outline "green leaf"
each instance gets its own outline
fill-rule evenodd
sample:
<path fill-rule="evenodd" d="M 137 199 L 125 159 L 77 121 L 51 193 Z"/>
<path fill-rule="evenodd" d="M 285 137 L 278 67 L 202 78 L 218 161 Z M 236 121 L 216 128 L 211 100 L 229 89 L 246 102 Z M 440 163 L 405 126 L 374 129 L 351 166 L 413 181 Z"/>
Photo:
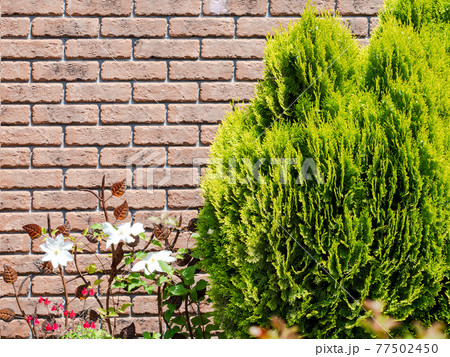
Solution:
<path fill-rule="evenodd" d="M 187 325 L 186 324 L 186 319 L 182 316 L 178 316 L 174 318 L 171 322 L 178 325 L 183 326 Z"/>
<path fill-rule="evenodd" d="M 196 301 L 197 303 L 198 298 L 197 294 L 197 290 L 193 289 L 190 292 L 190 296 L 191 302 L 195 303 Z"/>
<path fill-rule="evenodd" d="M 107 311 L 105 309 L 101 308 L 97 308 L 97 311 L 101 314 L 99 315 L 105 316 L 107 315 Z"/>
<path fill-rule="evenodd" d="M 156 239 L 152 241 L 152 244 L 158 247 L 162 248 L 162 244 L 157 240 Z"/>
<path fill-rule="evenodd" d="M 219 329 L 218 325 L 214 324 L 207 324 L 205 328 L 205 332 L 209 332 L 216 331 Z"/>
<path fill-rule="evenodd" d="M 117 316 L 118 316 L 116 308 L 112 307 L 111 306 L 108 310 L 108 316 L 112 317 Z"/>
<path fill-rule="evenodd" d="M 193 233 L 191 236 L 191 238 L 195 239 L 199 239 L 200 237 L 201 236 L 197 233 Z"/>
<path fill-rule="evenodd" d="M 209 321 L 209 319 L 204 317 L 205 316 L 199 315 L 201 316 L 196 316 L 191 319 L 191 323 L 196 326 L 199 326 L 207 324 Z"/>
<path fill-rule="evenodd" d="M 143 338 L 146 339 L 152 339 L 151 334 L 149 332 L 145 331 L 144 333 L 143 331 Z"/>
<path fill-rule="evenodd" d="M 126 259 L 125 257 L 125 265 L 129 265 L 135 260 L 131 257 L 127 257 Z"/>
<path fill-rule="evenodd" d="M 149 285 L 149 286 L 144 288 L 145 290 L 149 295 L 153 293 L 154 289 L 154 286 L 153 285 Z"/>
<path fill-rule="evenodd" d="M 94 286 L 98 285 L 104 280 L 102 279 L 98 279 L 94 281 Z"/>
<path fill-rule="evenodd" d="M 136 251 L 135 258 L 138 259 L 142 259 L 146 257 L 148 253 L 141 251 L 137 252 Z"/>
<path fill-rule="evenodd" d="M 186 268 L 181 271 L 181 273 L 182 277 L 186 279 L 190 279 L 194 278 L 196 267 L 195 265 Z"/>
<path fill-rule="evenodd" d="M 84 236 L 88 233 L 89 229 L 90 228 L 86 228 L 82 233 L 83 237 Z"/>
<path fill-rule="evenodd" d="M 156 279 L 155 283 L 159 286 L 160 286 L 164 283 L 170 281 L 170 279 L 168 277 L 164 276 L 160 276 Z"/>
<path fill-rule="evenodd" d="M 127 285 L 125 282 L 121 281 L 117 281 L 113 283 L 111 287 L 114 288 L 120 288 L 124 289 L 128 286 Z"/>
<path fill-rule="evenodd" d="M 165 334 L 164 335 L 164 339 L 170 339 L 177 333 L 181 331 L 181 329 L 177 326 L 174 327 L 174 328 L 167 330 Z"/>
<path fill-rule="evenodd" d="M 89 275 L 90 274 L 94 274 L 97 268 L 96 264 L 91 264 L 90 266 L 86 268 L 86 269 Z"/>
<path fill-rule="evenodd" d="M 171 294 L 174 295 L 178 296 L 182 296 L 186 295 L 189 291 L 183 285 L 179 284 L 177 284 L 177 285 L 169 287 L 168 289 Z"/>
<path fill-rule="evenodd" d="M 47 232 L 45 228 L 46 227 L 41 227 L 41 229 L 42 235 L 46 235 L 47 233 Z"/>
<path fill-rule="evenodd" d="M 159 262 L 158 260 L 160 266 L 163 271 L 163 272 L 167 273 L 171 278 L 172 276 L 174 271 L 173 267 L 170 266 L 167 262 L 159 260 Z"/>
<path fill-rule="evenodd" d="M 202 279 L 198 281 L 196 285 L 196 290 L 200 291 L 201 290 L 205 289 L 207 287 L 208 283 L 208 282 Z"/>
<path fill-rule="evenodd" d="M 173 311 L 169 310 L 168 310 L 164 312 L 164 317 L 165 321 L 170 321 L 170 320 L 173 315 Z"/>
<path fill-rule="evenodd" d="M 202 339 L 203 335 L 202 337 L 202 331 L 201 327 L 197 327 L 194 332 L 195 338 L 200 339 Z"/>
<path fill-rule="evenodd" d="M 89 227 L 93 230 L 103 230 L 103 225 L 99 223 L 96 223 L 92 225 Z"/>
<path fill-rule="evenodd" d="M 147 241 L 150 239 L 146 238 L 145 233 L 146 232 L 143 232 L 138 235 L 140 239 L 142 239 Z"/>
<path fill-rule="evenodd" d="M 189 253 L 189 250 L 185 248 L 180 248 L 179 250 L 178 248 L 177 254 L 185 254 Z"/>
<path fill-rule="evenodd" d="M 132 303 L 126 303 L 122 305 L 118 310 L 123 313 L 127 308 L 133 305 Z"/>

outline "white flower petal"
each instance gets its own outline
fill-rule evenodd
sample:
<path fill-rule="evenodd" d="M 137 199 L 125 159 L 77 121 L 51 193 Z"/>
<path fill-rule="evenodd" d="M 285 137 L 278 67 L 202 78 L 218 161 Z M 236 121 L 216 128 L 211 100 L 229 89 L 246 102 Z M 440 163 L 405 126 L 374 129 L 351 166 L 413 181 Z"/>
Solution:
<path fill-rule="evenodd" d="M 113 232 L 117 232 L 116 229 L 108 222 L 106 222 L 102 224 L 102 226 L 103 232 L 109 236 L 113 234 L 115 233 Z"/>
<path fill-rule="evenodd" d="M 127 223 L 124 223 L 118 226 L 118 230 L 120 231 L 124 231 L 128 232 L 129 231 L 131 227 L 131 223 L 129 222 L 125 222 Z"/>
<path fill-rule="evenodd" d="M 159 264 L 159 262 L 154 262 L 156 263 L 147 263 L 147 269 L 150 273 L 156 270 L 156 271 L 161 272 L 162 272 L 162 270 Z"/>
<path fill-rule="evenodd" d="M 130 232 L 131 234 L 136 235 L 140 235 L 138 234 L 145 232 L 144 227 L 142 223 L 136 223 L 131 227 Z"/>
<path fill-rule="evenodd" d="M 44 252 L 48 253 L 50 250 L 47 246 L 46 244 L 41 244 L 40 247 Z"/>
<path fill-rule="evenodd" d="M 132 271 L 137 271 L 144 270 L 146 267 L 146 262 L 144 261 L 140 261 L 136 263 L 133 266 Z"/>

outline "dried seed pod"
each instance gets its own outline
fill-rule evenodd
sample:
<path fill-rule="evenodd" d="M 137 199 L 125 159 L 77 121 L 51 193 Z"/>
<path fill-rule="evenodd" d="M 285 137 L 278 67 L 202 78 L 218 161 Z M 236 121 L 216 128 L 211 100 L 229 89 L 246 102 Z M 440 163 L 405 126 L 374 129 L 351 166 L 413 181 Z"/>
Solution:
<path fill-rule="evenodd" d="M 190 220 L 188 224 L 187 229 L 191 232 L 197 232 L 197 223 L 198 219 L 196 218 L 194 218 Z"/>
<path fill-rule="evenodd" d="M 65 237 L 71 236 L 70 235 L 70 223 L 67 221 L 65 224 L 57 227 L 57 230 L 55 234 L 57 237 L 60 233 L 61 234 Z"/>
<path fill-rule="evenodd" d="M 85 289 L 87 290 L 90 284 L 89 281 L 88 283 L 78 286 L 75 291 L 75 296 L 81 300 L 85 300 L 89 295 L 87 294 L 89 293 L 83 294 L 83 290 Z"/>
<path fill-rule="evenodd" d="M 3 308 L 5 309 L 0 310 L 0 319 L 6 322 L 10 322 L 14 319 L 15 315 L 14 311 L 12 309 L 8 308 Z"/>
<path fill-rule="evenodd" d="M 53 267 L 52 263 L 50 261 L 44 262 L 43 262 L 40 260 L 39 260 L 34 263 L 35 265 L 42 274 L 47 274 L 45 275 L 54 274 Z"/>
<path fill-rule="evenodd" d="M 94 321 L 95 322 L 99 319 L 99 315 L 96 311 L 91 309 L 90 311 L 89 309 L 88 316 L 90 321 Z"/>
<path fill-rule="evenodd" d="M 11 267 L 6 265 L 4 265 L 4 270 L 3 277 L 5 282 L 9 284 L 12 284 L 18 279 L 16 271 Z"/>
<path fill-rule="evenodd" d="M 129 210 L 127 201 L 124 201 L 123 203 L 114 210 L 114 215 L 117 220 L 123 220 L 127 217 Z"/>
<path fill-rule="evenodd" d="M 30 224 L 23 226 L 23 228 L 33 240 L 38 238 L 41 237 L 42 233 L 42 229 L 39 225 L 35 224 Z"/>
<path fill-rule="evenodd" d="M 135 241 L 131 243 L 127 243 L 127 246 L 133 248 L 137 246 L 139 244 L 140 238 L 141 237 L 137 236 L 132 235 L 135 240 L 133 240 Z"/>
<path fill-rule="evenodd" d="M 124 328 L 120 331 L 119 337 L 122 339 L 135 339 L 136 337 L 136 332 L 135 325 L 136 324 L 132 323 L 130 325 Z"/>
<path fill-rule="evenodd" d="M 168 303 L 174 305 L 178 310 L 181 307 L 183 300 L 180 296 L 171 296 L 167 301 Z"/>
<path fill-rule="evenodd" d="M 85 236 L 87 240 L 91 243 L 95 244 L 99 242 L 98 241 L 97 238 L 93 235 L 94 231 L 91 229 L 89 229 Z"/>
<path fill-rule="evenodd" d="M 125 178 L 124 180 L 117 182 L 112 185 L 111 190 L 112 194 L 117 197 L 121 197 L 124 193 L 126 188 L 126 182 Z"/>
<path fill-rule="evenodd" d="M 161 225 L 156 225 L 153 230 L 154 236 L 155 234 L 156 239 L 161 240 L 166 240 L 169 236 L 171 231 L 164 226 L 160 224 Z"/>

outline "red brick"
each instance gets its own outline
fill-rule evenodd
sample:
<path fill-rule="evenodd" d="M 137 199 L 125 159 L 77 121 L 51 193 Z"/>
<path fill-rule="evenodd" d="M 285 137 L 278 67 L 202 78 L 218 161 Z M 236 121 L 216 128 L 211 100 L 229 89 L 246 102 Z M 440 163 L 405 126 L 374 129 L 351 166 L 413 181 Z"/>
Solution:
<path fill-rule="evenodd" d="M 130 209 L 160 209 L 164 208 L 166 201 L 166 192 L 163 190 L 132 190 L 128 189 L 125 194 L 121 197 L 114 197 L 108 201 L 108 208 L 114 208 L 122 204 L 125 199 L 128 204 Z"/>
<path fill-rule="evenodd" d="M 52 209 L 59 210 L 63 209 L 72 210 L 76 209 L 83 210 L 96 208 L 98 204 L 98 199 L 88 192 L 68 191 L 35 191 L 33 194 L 33 208 L 39 210 Z"/>
<path fill-rule="evenodd" d="M 190 15 L 200 15 L 200 0 L 185 0 L 181 1 L 177 0 L 154 0 L 150 1 L 146 0 L 135 0 L 135 14 L 139 16 L 160 15 L 168 16 L 177 15 L 187 16 Z"/>
<path fill-rule="evenodd" d="M 213 141 L 217 133 L 218 127 L 217 125 L 202 125 L 201 128 L 201 144 L 206 145 L 210 145 Z"/>
<path fill-rule="evenodd" d="M 62 84 L 30 84 L 3 84 L 0 86 L 1 92 L 1 101 L 4 103 L 56 103 L 61 102 L 63 94 L 63 88 Z"/>
<path fill-rule="evenodd" d="M 64 294 L 64 289 L 61 277 L 57 275 L 55 276 L 34 276 L 32 283 L 32 292 L 33 296 L 48 295 L 60 295 L 60 296 Z M 78 279 L 73 280 L 69 282 L 70 278 L 75 276 L 65 275 L 67 284 L 67 288 L 69 295 L 74 295 L 75 290 L 78 286 L 83 284 L 82 280 Z M 99 277 L 97 275 L 93 275 L 86 278 L 91 284 Z M 89 296 L 86 302 L 87 305 L 94 304 L 95 298 Z M 74 306 L 79 303 L 75 300 L 74 300 Z M 73 262 L 68 263 L 73 265 Z"/>
<path fill-rule="evenodd" d="M 209 153 L 209 147 L 170 147 L 168 150 L 168 164 L 174 166 L 179 166 L 206 165 L 208 161 Z"/>
<path fill-rule="evenodd" d="M 133 298 L 133 314 L 138 315 L 157 315 L 158 313 L 157 296 L 137 296 Z"/>
<path fill-rule="evenodd" d="M 135 104 L 131 105 L 101 105 L 101 120 L 102 124 L 136 123 L 147 124 L 160 123 L 164 123 L 165 119 L 165 106 L 158 104 L 146 104 L 140 105 Z"/>
<path fill-rule="evenodd" d="M 125 39 L 110 39 L 106 40 L 102 39 L 69 39 L 66 43 L 66 56 L 70 59 L 101 59 L 106 58 L 122 59 L 131 57 L 132 49 L 132 44 L 131 40 Z"/>
<path fill-rule="evenodd" d="M 165 59 L 177 58 L 184 59 L 197 59 L 199 56 L 199 40 L 183 40 L 163 39 L 151 40 L 141 39 L 136 41 L 135 46 L 135 53 L 134 51 L 135 58 L 140 59 L 158 58 Z"/>
<path fill-rule="evenodd" d="M 4 106 L 0 106 L 0 122 L 2 126 L 10 124 L 12 125 L 23 124 L 30 124 L 30 106 L 26 105 L 19 105 L 15 106 L 9 105 Z"/>
<path fill-rule="evenodd" d="M 29 33 L 30 21 L 28 18 L 10 18 L 2 16 L 0 19 L 0 32 L 3 38 L 8 37 L 27 37 Z"/>
<path fill-rule="evenodd" d="M 231 80 L 234 73 L 234 63 L 231 61 L 171 61 L 169 68 L 169 79 L 174 80 Z"/>
<path fill-rule="evenodd" d="M 108 167 L 145 166 L 164 166 L 166 157 L 164 148 L 105 148 L 101 150 L 100 159 L 101 166 Z"/>
<path fill-rule="evenodd" d="M 47 17 L 43 18 L 37 18 L 33 20 L 32 27 L 32 33 L 34 37 L 97 37 L 98 33 L 99 23 L 98 19 L 80 18 L 52 18 Z"/>
<path fill-rule="evenodd" d="M 24 170 L 26 169 L 14 170 L 2 169 L 0 172 L 0 188 L 5 189 L 13 189 L 52 188 L 62 188 L 62 170 L 57 169 L 51 170 Z"/>
<path fill-rule="evenodd" d="M 379 10 L 383 4 L 383 0 L 375 0 L 371 1 L 361 0 L 337 0 L 337 12 L 341 15 L 376 15 Z"/>
<path fill-rule="evenodd" d="M 171 37 L 234 37 L 234 19 L 230 18 L 172 18 L 169 22 L 169 33 Z"/>
<path fill-rule="evenodd" d="M 0 64 L 1 81 L 28 81 L 30 76 L 30 64 L 27 62 L 21 62 L 13 61 L 15 62 L 6 61 L 2 61 Z"/>
<path fill-rule="evenodd" d="M 127 102 L 131 99 L 131 83 L 70 83 L 66 85 L 66 100 L 69 102 Z"/>
<path fill-rule="evenodd" d="M 29 252 L 30 248 L 30 237 L 26 234 L 0 234 L 0 253 L 24 253 Z"/>
<path fill-rule="evenodd" d="M 264 37 L 270 34 L 274 34 L 280 27 L 287 28 L 287 25 L 296 21 L 298 18 L 264 18 L 244 17 L 237 20 L 237 36 L 242 37 Z"/>
<path fill-rule="evenodd" d="M 370 35 L 372 35 L 374 30 L 375 30 L 379 23 L 379 19 L 376 17 L 372 17 L 374 18 L 370 18 Z"/>
<path fill-rule="evenodd" d="M 24 231 L 22 227 L 27 224 L 33 223 L 42 226 L 47 226 L 47 213 L 41 212 L 27 212 L 25 213 L 0 213 L 0 232 L 18 232 L 23 233 Z M 52 226 L 57 227 L 63 223 L 63 217 L 62 213 L 56 212 L 51 212 L 49 213 L 52 225 Z M 2 288 L 0 290 L 3 294 Z M 1 278 L 0 281 L 4 281 Z M 0 173 L 1 176 L 1 170 Z M 62 183 L 62 177 L 61 180 Z"/>
<path fill-rule="evenodd" d="M 105 222 L 103 211 L 95 212 L 88 212 L 77 211 L 73 212 L 66 212 L 66 218 L 70 223 L 71 231 L 84 231 L 88 227 L 96 223 L 101 223 Z M 84 243 L 79 246 L 86 248 L 84 249 L 89 252 L 89 249 L 92 249 L 96 250 L 97 244 L 88 243 L 87 239 L 81 238 L 80 241 Z M 90 248 L 86 246 L 87 244 Z"/>
<path fill-rule="evenodd" d="M 231 112 L 233 108 L 228 104 L 180 104 L 170 104 L 168 110 L 168 122 L 180 124 L 185 123 L 219 123 L 227 112 Z"/>
<path fill-rule="evenodd" d="M 65 179 L 65 184 L 66 188 L 100 188 L 101 186 L 103 176 L 105 176 L 105 185 L 109 188 L 114 183 L 126 179 L 127 186 L 131 186 L 131 171 L 124 169 L 108 169 L 104 170 L 100 169 L 70 169 L 66 172 Z"/>
<path fill-rule="evenodd" d="M 33 105 L 33 123 L 36 124 L 97 124 L 98 120 L 99 110 L 97 105 Z"/>
<path fill-rule="evenodd" d="M 60 146 L 62 143 L 62 131 L 61 127 L 46 127 L 42 126 L 38 127 L 22 126 L 18 127 L 4 127 L 0 128 L 0 144 L 3 146 L 25 146 L 29 145 L 36 146 Z"/>
<path fill-rule="evenodd" d="M 0 324 L 0 335 L 1 335 L 3 339 L 12 339 L 29 338 L 30 336 L 30 332 L 27 324 L 26 321 L 22 320 L 14 320 L 9 323 L 4 323 Z"/>
<path fill-rule="evenodd" d="M 365 18 L 342 18 L 338 19 L 343 23 L 346 25 L 345 26 L 349 27 L 353 34 L 354 35 L 358 37 L 366 37 L 368 32 L 368 20 Z"/>
<path fill-rule="evenodd" d="M 239 16 L 246 15 L 258 15 L 262 16 L 266 14 L 268 7 L 267 0 L 254 0 L 250 1 L 234 0 L 205 0 L 203 7 L 203 13 L 206 15 L 235 15 Z"/>
<path fill-rule="evenodd" d="M 4 267 L 3 269 L 3 264 L 14 267 L 14 268 L 18 274 L 38 274 L 39 270 L 34 263 L 39 260 L 44 256 L 42 255 L 9 255 L 5 256 L 3 255 L 1 259 L 0 274 L 3 275 Z"/>
<path fill-rule="evenodd" d="M 167 31 L 167 23 L 166 19 L 158 18 L 154 18 L 150 19 L 146 18 L 103 18 L 101 24 L 101 34 L 105 37 L 134 37 L 138 38 L 147 37 L 164 37 Z"/>
<path fill-rule="evenodd" d="M 238 61 L 236 64 L 236 79 L 239 80 L 250 81 L 259 80 L 263 80 L 264 67 L 264 63 L 261 61 Z"/>
<path fill-rule="evenodd" d="M 95 127 L 75 126 L 66 127 L 66 136 L 65 140 L 67 145 L 81 146 L 85 145 L 90 146 L 96 145 L 101 146 L 112 145 L 116 146 L 123 145 L 128 145 L 131 141 L 131 128 L 122 126 Z"/>
<path fill-rule="evenodd" d="M 133 185 L 138 188 L 165 187 L 197 187 L 199 183 L 199 177 L 198 168 L 139 168 L 135 170 L 133 178 Z"/>
<path fill-rule="evenodd" d="M 200 97 L 202 101 L 247 101 L 251 100 L 254 96 L 255 88 L 255 83 L 235 82 L 237 83 L 202 83 L 201 86 Z"/>
<path fill-rule="evenodd" d="M 179 210 L 181 211 L 174 210 L 168 211 L 136 211 L 133 217 L 135 222 L 139 222 L 144 224 L 144 228 L 150 230 L 155 226 L 149 220 L 150 216 L 155 216 L 160 217 L 163 212 L 169 213 L 169 216 L 177 219 L 182 218 L 182 226 L 186 226 L 190 219 L 198 217 L 198 210 Z"/>
<path fill-rule="evenodd" d="M 97 80 L 99 72 L 99 67 L 97 62 L 83 62 L 75 61 L 73 62 L 34 62 L 32 66 L 32 76 L 34 81 L 93 81 Z"/>
<path fill-rule="evenodd" d="M 7 211 L 9 210 L 14 211 L 18 210 L 19 211 L 24 211 L 22 210 L 28 211 L 30 208 L 30 193 L 23 191 L 0 191 L 0 211 Z"/>
<path fill-rule="evenodd" d="M 7 15 L 63 15 L 63 0 L 48 0 L 44 1 L 38 0 L 1 0 L 2 16 Z"/>
<path fill-rule="evenodd" d="M 26 148 L 8 148 L 0 147 L 0 168 L 5 169 L 3 168 L 10 167 L 30 167 L 30 149 Z"/>
<path fill-rule="evenodd" d="M 195 145 L 198 141 L 198 128 L 195 126 L 179 126 L 176 125 L 172 126 L 136 126 L 134 130 L 134 143 L 137 145 Z"/>
<path fill-rule="evenodd" d="M 134 83 L 133 99 L 137 102 L 196 102 L 198 98 L 198 83 Z"/>
<path fill-rule="evenodd" d="M 33 151 L 33 167 L 81 167 L 90 166 L 96 167 L 98 162 L 98 150 L 95 148 L 56 148 L 52 149 L 46 148 L 35 148 Z"/>
<path fill-rule="evenodd" d="M 301 15 L 303 12 L 303 8 L 308 5 L 308 0 L 271 0 L 270 13 L 272 16 L 287 15 Z M 319 13 L 329 11 L 333 14 L 334 10 L 335 0 L 316 0 L 315 3 Z"/>
<path fill-rule="evenodd" d="M 169 190 L 168 195 L 168 207 L 171 208 L 180 209 L 197 208 L 202 206 L 204 202 L 201 196 L 201 190 L 197 189 L 195 190 Z"/>
<path fill-rule="evenodd" d="M 74 16 L 119 16 L 127 16 L 131 15 L 132 9 L 132 0 L 113 0 L 109 1 L 99 0 L 67 0 L 67 7 L 66 9 L 67 15 Z"/>
<path fill-rule="evenodd" d="M 38 39 L 8 40 L 5 39 L 0 41 L 2 60 L 7 59 L 61 59 L 63 53 L 62 40 L 36 40 Z"/>
<path fill-rule="evenodd" d="M 260 59 L 264 57 L 265 40 L 261 39 L 251 39 L 247 40 L 241 39 L 206 39 L 202 41 L 202 58 L 230 58 L 237 59 L 241 58 L 256 59 Z"/>
<path fill-rule="evenodd" d="M 134 80 L 163 80 L 166 78 L 167 70 L 167 66 L 166 62 L 160 61 L 144 62 L 114 61 L 102 62 L 101 72 L 102 80 L 125 80 L 129 81 Z"/>

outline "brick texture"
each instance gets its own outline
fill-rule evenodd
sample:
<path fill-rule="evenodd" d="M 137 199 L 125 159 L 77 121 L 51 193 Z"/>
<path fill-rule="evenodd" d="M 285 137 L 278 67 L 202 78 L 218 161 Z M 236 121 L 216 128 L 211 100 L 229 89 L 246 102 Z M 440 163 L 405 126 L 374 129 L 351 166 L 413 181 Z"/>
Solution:
<path fill-rule="evenodd" d="M 107 257 L 105 244 L 91 244 L 80 234 L 88 225 L 105 221 L 96 196 L 82 190 L 99 191 L 104 176 L 107 188 L 117 181 L 126 180 L 127 190 L 123 197 L 112 197 L 106 205 L 111 218 L 114 208 L 126 199 L 131 210 L 124 222 L 142 222 L 149 237 L 152 226 L 149 217 L 168 211 L 172 217 L 182 217 L 184 224 L 196 217 L 203 203 L 199 182 L 209 160 L 210 147 L 225 116 L 234 110 L 229 101 L 241 101 L 236 107 L 246 106 L 254 95 L 255 86 L 264 76 L 263 60 L 266 36 L 300 18 L 306 0 L 1 0 L 0 51 L 0 275 L 4 264 L 14 264 L 22 280 L 30 273 L 36 276 L 22 288 L 23 306 L 27 312 L 33 312 L 40 294 L 59 302 L 62 286 L 59 276 L 41 276 L 35 264 L 42 256 L 42 238 L 32 241 L 21 226 L 32 223 L 47 227 L 48 214 L 53 228 L 69 221 L 75 238 L 86 244 L 78 257 L 82 268 L 97 261 L 92 252 L 99 251 L 99 260 L 103 262 Z M 320 12 L 338 10 L 342 24 L 348 26 L 361 46 L 366 46 L 378 23 L 377 13 L 383 0 L 316 0 Z M 158 330 L 157 303 L 155 295 L 149 296 L 140 288 L 128 296 L 125 291 L 115 291 L 121 301 L 134 303 L 118 321 L 118 330 L 134 321 L 138 333 Z M 5 338 L 30 338 L 25 321 L 16 319 L 8 324 L 0 323 L 0 337 Z M 18 313 L 12 287 L 0 279 L 0 308 L 11 307 Z M 175 248 L 192 247 L 195 241 L 186 233 L 182 233 Z M 77 274 L 74 264 L 69 264 L 65 271 L 71 278 Z M 97 289 L 103 302 L 107 282 L 103 281 Z M 79 281 L 69 282 L 70 300 Z M 38 304 L 37 315 L 43 318 L 47 308 Z M 73 300 L 73 309 L 83 310 L 83 302 Z M 201 304 L 201 311 L 210 311 L 210 305 Z M 97 307 L 95 298 L 89 298 L 87 303 Z"/>

